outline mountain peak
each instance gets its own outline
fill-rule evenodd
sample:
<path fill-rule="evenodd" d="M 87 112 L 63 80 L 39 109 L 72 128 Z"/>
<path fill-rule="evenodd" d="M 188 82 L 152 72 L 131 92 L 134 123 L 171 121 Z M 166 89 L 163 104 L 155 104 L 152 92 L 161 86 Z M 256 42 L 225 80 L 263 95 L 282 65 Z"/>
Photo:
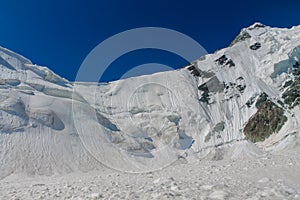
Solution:
<path fill-rule="evenodd" d="M 265 25 L 260 22 L 255 22 L 255 23 L 247 28 L 250 30 L 257 29 L 266 27 L 266 25 Z"/>

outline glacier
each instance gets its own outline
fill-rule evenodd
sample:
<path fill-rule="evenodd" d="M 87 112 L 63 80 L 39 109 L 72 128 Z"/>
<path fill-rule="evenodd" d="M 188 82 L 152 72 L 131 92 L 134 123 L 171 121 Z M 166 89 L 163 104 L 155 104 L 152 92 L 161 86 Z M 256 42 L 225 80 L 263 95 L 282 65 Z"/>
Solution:
<path fill-rule="evenodd" d="M 297 148 L 299 142 L 300 120 L 299 96 L 300 26 L 295 26 L 290 29 L 269 27 L 256 22 L 253 26 L 243 29 L 231 45 L 212 54 L 206 55 L 181 69 L 137 77 L 106 83 L 71 82 L 57 75 L 48 68 L 36 65 L 24 57 L 4 48 L 0 47 L 0 166 L 0 179 L 13 174 L 23 173 L 34 175 L 49 175 L 82 171 L 100 170 L 107 167 L 123 172 L 140 173 L 155 171 L 168 166 L 180 159 L 190 162 L 207 158 L 216 160 L 225 158 L 236 159 L 243 156 L 255 157 L 289 148 Z M 276 108 L 280 117 L 271 115 Z M 261 135 L 265 132 L 265 127 L 269 135 Z M 278 121 L 271 121 L 275 116 Z M 254 134 L 252 128 L 256 128 Z"/>

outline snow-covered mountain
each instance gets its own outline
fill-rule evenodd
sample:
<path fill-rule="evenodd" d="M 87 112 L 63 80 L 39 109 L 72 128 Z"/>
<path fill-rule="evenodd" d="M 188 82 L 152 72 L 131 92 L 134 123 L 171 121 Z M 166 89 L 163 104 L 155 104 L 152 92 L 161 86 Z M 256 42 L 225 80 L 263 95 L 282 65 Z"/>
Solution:
<path fill-rule="evenodd" d="M 212 159 L 235 158 L 242 156 L 258 156 L 266 152 L 272 152 L 294 147 L 299 143 L 300 121 L 300 26 L 289 29 L 273 28 L 257 23 L 242 30 L 229 47 L 203 57 L 180 70 L 165 72 L 107 83 L 72 83 L 60 77 L 46 67 L 34 65 L 27 59 L 4 48 L 0 48 L 0 165 L 1 177 L 20 172 L 48 175 L 67 172 L 99 169 L 105 166 L 127 172 L 145 172 L 159 169 L 168 165 L 179 159 L 188 160 L 204 158 Z"/>

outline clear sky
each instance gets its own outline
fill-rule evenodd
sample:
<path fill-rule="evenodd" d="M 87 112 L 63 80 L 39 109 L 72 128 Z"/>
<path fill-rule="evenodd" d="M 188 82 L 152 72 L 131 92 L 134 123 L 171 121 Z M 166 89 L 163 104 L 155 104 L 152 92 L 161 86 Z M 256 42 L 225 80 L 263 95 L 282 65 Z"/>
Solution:
<path fill-rule="evenodd" d="M 209 52 L 228 46 L 242 28 L 250 25 L 257 21 L 270 26 L 283 27 L 290 27 L 294 25 L 300 25 L 300 0 L 260 1 L 256 0 L 248 1 L 214 1 L 210 0 L 206 1 L 198 0 L 173 1 L 157 0 L 146 1 L 142 0 L 68 0 L 29 0 L 25 1 L 17 0 L 2 0 L 0 6 L 0 45 L 19 53 L 30 59 L 37 64 L 47 66 L 60 75 L 70 80 L 74 80 L 78 69 L 84 59 L 91 50 L 101 42 L 109 37 L 122 31 L 134 28 L 150 26 L 170 28 L 181 32 L 191 37 L 197 41 Z M 167 64 L 174 68 L 178 68 L 185 64 L 185 61 L 173 55 L 157 50 L 142 50 L 122 56 L 111 65 L 106 74 L 104 81 L 108 81 L 117 79 L 128 70 L 137 65 L 152 62 Z"/>

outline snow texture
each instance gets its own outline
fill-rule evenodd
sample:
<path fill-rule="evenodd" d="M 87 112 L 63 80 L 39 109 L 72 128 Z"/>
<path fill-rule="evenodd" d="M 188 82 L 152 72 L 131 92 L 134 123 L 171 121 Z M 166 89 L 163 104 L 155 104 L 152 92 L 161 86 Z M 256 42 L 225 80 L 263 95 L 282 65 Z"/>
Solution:
<path fill-rule="evenodd" d="M 126 79 L 108 83 L 72 83 L 60 77 L 47 68 L 32 64 L 28 59 L 1 47 L 0 54 L 0 178 L 24 174 L 29 175 L 53 175 L 69 173 L 78 173 L 109 168 L 124 172 L 152 172 L 182 161 L 192 170 L 199 171 L 197 162 L 204 173 L 214 170 L 206 170 L 203 162 L 220 162 L 227 159 L 232 160 L 245 159 L 258 164 L 250 159 L 261 159 L 268 154 L 285 153 L 297 156 L 290 152 L 299 152 L 300 111 L 299 106 L 291 107 L 286 104 L 282 95 L 285 90 L 283 85 L 288 81 L 297 79 L 291 71 L 299 67 L 300 53 L 300 26 L 289 29 L 273 28 L 257 23 L 242 30 L 240 35 L 231 46 L 201 58 L 182 69 Z M 267 94 L 268 99 L 284 110 L 287 120 L 280 130 L 274 133 L 263 141 L 253 144 L 245 137 L 243 129 L 257 110 L 255 103 L 261 93 Z M 152 191 L 146 198 L 161 199 L 167 196 L 182 199 L 182 191 L 187 190 L 187 194 L 195 194 L 194 197 L 205 196 L 210 199 L 224 199 L 234 196 L 233 186 L 240 184 L 234 181 L 229 183 L 232 188 L 228 190 L 226 185 L 195 185 L 187 188 L 182 179 L 178 184 L 174 180 L 161 178 L 153 181 L 153 186 L 145 186 L 143 190 Z M 270 189 L 257 188 L 258 194 L 248 194 L 256 199 L 273 194 L 279 198 L 287 194 L 297 196 L 297 192 L 282 185 L 272 189 L 276 183 L 268 179 L 262 179 L 257 183 L 269 185 Z M 94 191 L 90 188 L 83 188 L 89 195 L 81 198 L 100 199 L 105 193 Z M 249 178 L 249 185 L 243 185 L 243 192 L 255 182 Z M 126 195 L 122 193 L 118 195 L 135 198 L 132 193 Z M 226 170 L 226 165 L 215 167 L 220 170 Z M 5 193 L 0 196 L 12 198 L 11 194 Z M 247 194 L 236 197 L 246 199 Z M 61 197 L 59 191 L 56 198 Z M 50 188 L 56 190 L 56 185 Z M 40 188 L 44 186 L 36 185 Z"/>

